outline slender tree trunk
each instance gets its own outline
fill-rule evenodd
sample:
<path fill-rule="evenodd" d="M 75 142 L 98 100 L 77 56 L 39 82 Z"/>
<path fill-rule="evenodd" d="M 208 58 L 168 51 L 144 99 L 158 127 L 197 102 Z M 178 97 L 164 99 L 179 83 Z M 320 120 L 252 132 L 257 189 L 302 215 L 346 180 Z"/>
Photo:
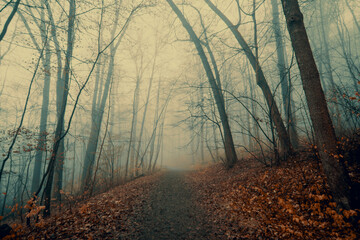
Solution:
<path fill-rule="evenodd" d="M 47 45 L 45 49 L 45 58 L 43 61 L 44 82 L 43 93 L 42 106 L 40 120 L 40 127 L 39 136 L 35 158 L 35 161 L 33 171 L 32 183 L 31 188 L 31 194 L 37 191 L 39 187 L 41 174 L 42 165 L 43 157 L 43 153 L 46 148 L 47 124 L 48 111 L 49 103 L 49 96 L 51 76 L 51 54 L 49 45 Z M 42 9 L 41 14 L 41 30 L 40 28 L 43 44 L 46 40 L 44 39 L 47 38 L 46 34 L 44 13 Z"/>
<path fill-rule="evenodd" d="M 333 70 L 331 64 L 330 54 L 328 40 L 329 36 L 328 35 L 329 28 L 325 24 L 326 19 L 324 16 L 324 10 L 327 6 L 324 5 L 323 0 L 320 0 L 319 3 L 320 21 L 320 25 L 321 39 L 324 47 L 322 53 L 323 60 L 325 67 L 326 71 L 325 74 L 331 85 L 331 91 L 334 91 L 336 88 L 332 72 Z"/>
<path fill-rule="evenodd" d="M 10 165 L 9 174 L 6 186 L 5 192 L 6 194 L 4 196 L 3 202 L 1 210 L 1 216 L 4 216 L 4 213 L 7 199 L 8 195 L 8 193 L 10 182 L 12 171 L 13 163 L 12 156 L 11 158 Z"/>
<path fill-rule="evenodd" d="M 65 121 L 61 120 L 61 111 L 63 100 L 65 85 L 65 80 L 63 77 L 65 73 L 65 68 L 63 73 L 62 63 L 62 59 L 60 47 L 59 42 L 57 38 L 57 31 L 56 33 L 57 28 L 55 24 L 50 6 L 48 1 L 43 1 L 44 4 L 47 10 L 48 15 L 51 27 L 51 33 L 54 43 L 55 50 L 57 58 L 57 73 L 56 92 L 57 90 L 56 99 L 57 115 L 58 121 Z M 60 141 L 57 151 L 56 149 L 57 154 L 56 158 L 55 167 L 54 165 L 56 171 L 55 176 L 55 182 L 54 180 L 55 186 L 54 191 L 56 199 L 60 200 L 61 196 L 59 191 L 62 187 L 62 161 L 61 156 L 62 157 L 64 151 L 64 147 L 63 140 Z M 62 137 L 64 130 L 58 134 Z M 62 127 L 64 124 L 62 122 Z M 70 25 L 70 19 L 69 22 Z"/>
<path fill-rule="evenodd" d="M 337 26 L 338 34 L 340 40 L 340 44 L 344 58 L 344 60 L 346 63 L 347 68 L 350 75 L 353 81 L 353 86 L 357 93 L 358 92 L 360 91 L 358 82 L 360 79 L 360 74 L 358 78 L 357 75 L 353 68 L 354 66 L 354 64 L 351 58 L 351 49 L 348 49 L 348 50 L 344 47 L 348 44 L 345 41 L 345 35 L 344 31 L 340 27 L 341 22 L 339 17 L 336 26 Z"/>
<path fill-rule="evenodd" d="M 333 76 L 333 71 L 332 66 L 328 41 L 329 36 L 328 35 L 328 31 L 329 29 L 327 24 L 325 27 L 325 21 L 326 21 L 323 13 L 327 6 L 324 5 L 323 0 L 319 0 L 320 22 L 320 30 L 322 43 L 323 45 L 321 57 L 323 61 L 325 68 L 325 74 L 326 78 L 329 82 L 331 87 L 331 93 L 332 97 L 336 96 L 337 87 L 336 86 Z M 331 105 L 335 108 L 336 122 L 337 129 L 341 127 L 341 120 L 339 108 L 336 102 Z"/>
<path fill-rule="evenodd" d="M 133 97 L 133 102 L 132 121 L 130 135 L 129 143 L 128 147 L 126 163 L 125 176 L 126 179 L 130 170 L 131 171 L 134 170 L 133 167 L 131 155 L 131 152 L 133 152 L 134 143 L 136 138 L 136 131 L 137 119 L 138 103 L 138 99 L 140 84 L 140 77 L 137 77 L 137 79 Z"/>
<path fill-rule="evenodd" d="M 353 18 L 355 24 L 360 34 L 360 25 L 356 16 L 348 1 L 349 0 L 345 0 L 345 2 Z"/>
<path fill-rule="evenodd" d="M 50 59 L 51 55 L 50 50 L 47 46 L 45 52 L 45 61 L 43 65 L 45 74 L 44 83 L 43 94 L 42 107 L 40 119 L 40 127 L 38 143 L 35 158 L 31 190 L 32 193 L 37 191 L 40 183 L 41 172 L 43 157 L 43 153 L 46 148 L 47 124 L 49 100 L 50 80 L 51 76 L 50 71 Z"/>
<path fill-rule="evenodd" d="M 206 48 L 211 61 L 217 85 L 219 89 L 222 89 L 222 86 L 221 82 L 219 69 L 214 55 L 212 50 L 210 46 L 210 42 L 208 40 L 207 31 L 201 17 L 201 22 L 204 33 L 205 40 L 205 44 L 204 44 Z M 204 141 L 203 136 L 203 123 L 200 130 L 201 134 L 200 133 L 201 140 L 200 144 L 201 152 L 201 159 L 204 164 L 204 149 L 203 145 Z M 218 149 L 217 148 L 217 141 L 216 137 L 215 126 L 213 124 L 213 129 L 214 137 L 213 135 L 214 141 L 216 154 L 215 158 L 212 154 L 213 158 L 219 159 Z M 204 107 L 203 104 L 204 101 L 203 96 L 203 87 L 202 85 L 200 91 L 201 99 L 201 106 Z M 222 94 L 222 99 L 224 99 L 223 92 L 219 92 Z M 210 153 L 211 153 L 210 147 L 209 149 Z M 211 95 L 211 90 L 210 93 Z"/>
<path fill-rule="evenodd" d="M 92 175 L 99 138 L 103 116 L 105 109 L 106 102 L 109 94 L 111 82 L 113 76 L 115 60 L 115 55 L 118 48 L 125 33 L 130 20 L 132 14 L 131 14 L 124 25 L 120 36 L 116 43 L 110 44 L 110 52 L 107 75 L 105 80 L 105 84 L 103 89 L 102 96 L 99 88 L 98 93 L 97 91 L 99 106 L 94 106 L 92 118 L 93 119 L 92 124 L 91 131 L 85 156 L 84 165 L 82 173 L 82 187 L 81 185 L 82 192 L 88 191 L 92 181 Z M 111 39 L 114 39 L 119 19 L 119 6 L 116 10 L 114 23 L 111 35 Z M 101 41 L 99 36 L 99 42 Z M 100 28 L 101 31 L 101 25 Z"/>
<path fill-rule="evenodd" d="M 257 84 L 261 89 L 263 93 L 269 108 L 273 122 L 274 122 L 279 139 L 281 143 L 282 149 L 285 155 L 292 153 L 292 148 L 289 137 L 279 111 L 264 74 L 256 58 L 247 43 L 238 30 L 237 26 L 232 24 L 230 20 L 209 0 L 204 0 L 208 5 L 223 21 L 229 28 L 240 45 L 243 49 L 253 68 L 257 76 Z"/>
<path fill-rule="evenodd" d="M 92 175 L 92 171 L 94 166 L 95 160 L 96 151 L 99 139 L 100 129 L 101 131 L 101 125 L 105 108 L 107 98 L 109 94 L 110 86 L 111 81 L 113 73 L 115 57 L 116 50 L 112 48 L 109 64 L 109 67 L 107 76 L 101 101 L 99 108 L 95 117 L 95 121 L 93 121 L 90 135 L 88 145 L 85 156 L 85 160 L 83 169 L 82 180 L 82 192 L 86 192 L 91 185 Z"/>
<path fill-rule="evenodd" d="M 225 110 L 225 103 L 222 94 L 221 90 L 217 84 L 213 73 L 204 51 L 202 47 L 199 39 L 188 22 L 187 21 L 184 16 L 172 0 L 166 0 L 176 14 L 189 34 L 191 39 L 195 45 L 202 62 L 210 84 L 220 116 L 224 132 L 224 137 L 225 141 L 224 145 L 226 157 L 226 167 L 229 168 L 233 167 L 233 166 L 237 160 L 237 157 L 235 149 L 232 135 L 229 123 L 227 114 Z"/>
<path fill-rule="evenodd" d="M 296 149 L 298 146 L 298 138 L 295 126 L 295 121 L 292 110 L 291 91 L 290 87 L 287 80 L 291 81 L 291 78 L 288 78 L 286 63 L 285 59 L 286 57 L 284 48 L 285 48 L 283 40 L 283 35 L 280 27 L 278 5 L 278 0 L 271 0 L 273 15 L 272 21 L 274 30 L 276 45 L 278 64 L 277 64 L 279 72 L 282 93 L 282 97 L 284 109 L 285 117 L 289 135 L 293 146 Z"/>
<path fill-rule="evenodd" d="M 165 116 L 164 116 L 161 124 L 159 130 L 159 134 L 157 140 L 157 147 L 155 156 L 154 161 L 152 168 L 152 171 L 154 171 L 156 167 L 159 157 L 161 151 L 161 165 L 162 167 L 163 153 L 163 131 L 165 123 Z"/>
<path fill-rule="evenodd" d="M 337 152 L 337 145 L 335 133 L 329 113 L 324 93 L 322 89 L 319 74 L 312 52 L 304 24 L 302 14 L 297 0 L 282 0 L 283 9 L 286 19 L 287 25 L 291 40 L 298 64 L 305 94 L 312 122 L 323 168 L 325 174 L 331 191 L 335 200 L 340 208 L 349 209 L 352 203 L 350 197 L 351 181 L 341 161 Z"/>
<path fill-rule="evenodd" d="M 57 158 L 60 144 L 63 139 L 60 139 L 64 131 L 64 119 L 66 108 L 69 89 L 70 70 L 70 66 L 72 57 L 74 42 L 74 29 L 75 21 L 76 5 L 75 0 L 70 0 L 70 4 L 68 30 L 67 49 L 66 53 L 65 64 L 63 73 L 63 77 L 64 84 L 62 89 L 63 93 L 62 92 L 61 111 L 58 120 L 55 132 L 55 142 L 53 146 L 52 156 L 51 157 L 48 168 L 49 168 L 49 172 L 48 177 L 44 191 L 45 203 L 45 207 L 44 216 L 49 216 L 50 214 L 51 194 L 52 190 L 52 186 L 54 175 L 55 165 L 58 160 Z"/>
<path fill-rule="evenodd" d="M 258 71 L 259 73 L 259 59 L 258 48 L 257 31 L 256 12 L 256 0 L 253 0 L 253 11 L 252 15 L 254 26 L 254 40 L 255 50 L 256 70 L 255 69 L 256 74 L 257 82 L 259 82 L 258 78 L 259 76 Z M 274 159 L 275 159 L 277 165 L 281 164 L 280 163 L 280 157 L 274 129 L 274 123 L 273 125 L 274 119 L 273 121 L 272 112 L 270 108 L 270 113 L 269 117 L 270 121 L 270 128 L 272 139 L 274 155 Z"/>
<path fill-rule="evenodd" d="M 155 51 L 155 56 L 152 68 L 151 76 L 150 77 L 147 95 L 145 104 L 144 109 L 142 121 L 139 135 L 138 144 L 136 152 L 136 158 L 135 162 L 136 170 L 135 175 L 138 176 L 139 159 L 140 155 L 142 140 L 143 133 L 145 124 L 147 111 L 150 97 L 153 79 L 155 71 L 156 60 L 157 56 L 157 48 Z"/>
<path fill-rule="evenodd" d="M 259 128 L 257 113 L 257 107 L 254 101 L 256 99 L 256 95 L 252 79 L 253 78 L 251 74 L 250 73 L 250 67 L 248 64 L 247 68 L 248 78 L 250 93 L 251 111 L 253 116 L 252 119 L 253 124 L 252 129 L 253 127 L 253 132 L 252 134 L 256 140 L 252 139 L 252 145 L 254 151 L 255 149 L 255 142 L 256 141 L 260 139 Z M 251 133 L 250 129 L 249 130 Z"/>
<path fill-rule="evenodd" d="M 151 139 L 155 139 L 155 137 L 158 127 L 159 123 L 162 118 L 164 119 L 166 114 L 167 107 L 170 99 L 171 93 L 172 92 L 171 90 L 161 110 L 159 115 L 158 116 L 154 125 L 154 127 L 149 141 L 146 146 L 145 145 L 144 151 L 141 157 L 140 163 L 138 167 L 140 167 L 144 168 L 144 159 L 146 154 L 148 150 L 151 145 L 152 140 Z"/>
<path fill-rule="evenodd" d="M 73 162 L 71 171 L 72 171 L 71 185 L 71 189 L 70 194 L 73 194 L 74 188 L 75 177 L 75 173 L 76 165 L 75 167 L 76 157 L 76 139 L 73 144 L 74 147 L 73 148 L 74 153 L 73 154 Z M 76 124 L 75 127 L 75 132 L 74 136 L 76 137 Z"/>
<path fill-rule="evenodd" d="M 207 121 L 203 118 L 205 117 L 201 117 L 200 128 L 199 138 L 200 146 L 200 154 L 201 164 L 204 164 L 205 159 L 204 152 L 204 125 L 206 122 Z M 200 105 L 201 111 L 204 112 L 204 93 L 203 94 L 204 83 L 200 83 L 199 90 L 198 102 Z M 204 114 L 206 113 L 202 113 Z"/>
<path fill-rule="evenodd" d="M 56 158 L 57 160 L 55 164 L 54 180 L 53 197 L 56 201 L 61 202 L 61 195 L 60 190 L 62 190 L 63 182 L 64 167 L 65 161 L 66 152 L 65 151 L 65 143 L 63 138 L 60 142 L 59 148 L 57 152 L 57 156 Z M 64 133 L 64 128 L 63 131 L 61 134 L 61 137 Z"/>
<path fill-rule="evenodd" d="M 156 131 L 153 135 L 153 136 L 150 141 L 151 141 L 150 149 L 149 164 L 148 171 L 151 171 L 152 169 L 152 161 L 154 157 L 155 146 L 155 142 L 158 130 L 157 132 L 157 129 L 159 112 L 159 108 L 160 90 L 160 80 L 159 78 L 158 84 L 157 95 L 155 112 L 154 116 L 153 125 L 153 129 L 156 129 Z"/>
<path fill-rule="evenodd" d="M 215 124 L 212 124 L 213 136 L 214 143 L 215 153 L 215 158 L 216 162 L 219 160 L 220 156 L 218 146 L 217 134 L 216 129 L 217 129 Z"/>
<path fill-rule="evenodd" d="M 94 188 L 96 180 L 98 168 L 99 168 L 99 164 L 105 141 L 107 136 L 108 130 L 110 113 L 111 109 L 111 101 L 110 103 L 111 98 L 109 98 L 109 104 L 108 102 L 109 107 L 107 117 L 105 129 L 104 136 L 100 145 L 99 153 L 97 159 L 96 167 L 95 167 L 93 179 L 90 185 L 87 189 L 89 189 L 89 196 L 91 197 L 93 193 Z"/>

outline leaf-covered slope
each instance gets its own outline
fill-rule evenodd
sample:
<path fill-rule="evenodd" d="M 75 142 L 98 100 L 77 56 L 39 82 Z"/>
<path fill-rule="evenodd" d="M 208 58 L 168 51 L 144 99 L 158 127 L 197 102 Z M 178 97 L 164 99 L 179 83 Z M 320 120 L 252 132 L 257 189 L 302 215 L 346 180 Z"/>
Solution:
<path fill-rule="evenodd" d="M 23 228 L 23 232 L 19 232 L 24 239 L 117 239 L 124 235 L 130 234 L 135 231 L 136 223 L 132 222 L 133 216 L 141 214 L 143 202 L 147 199 L 150 192 L 153 188 L 153 185 L 158 181 L 159 174 L 142 177 L 123 185 L 117 187 L 105 193 L 96 196 L 83 203 L 69 209 L 41 222 L 35 227 L 31 229 Z"/>
<path fill-rule="evenodd" d="M 317 162 L 305 160 L 301 162 L 291 162 L 280 167 L 266 168 L 254 165 L 245 167 L 242 162 L 228 172 L 220 165 L 215 165 L 195 172 L 190 175 L 189 179 L 198 193 L 198 202 L 208 213 L 208 218 L 218 226 L 218 230 L 223 232 L 230 239 L 257 239 L 261 238 L 272 239 L 356 239 L 356 232 L 348 221 L 349 217 L 357 215 L 360 211 L 342 211 L 342 215 L 337 213 L 336 206 L 328 192 L 324 177 Z"/>

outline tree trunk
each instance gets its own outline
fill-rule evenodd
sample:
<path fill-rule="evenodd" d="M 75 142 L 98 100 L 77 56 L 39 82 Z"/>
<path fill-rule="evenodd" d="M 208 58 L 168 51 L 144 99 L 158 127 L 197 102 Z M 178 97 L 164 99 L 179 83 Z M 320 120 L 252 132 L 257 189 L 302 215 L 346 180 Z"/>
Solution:
<path fill-rule="evenodd" d="M 53 146 L 52 156 L 51 157 L 48 168 L 49 170 L 48 177 L 44 191 L 45 203 L 45 207 L 44 216 L 49 216 L 50 214 L 51 195 L 55 166 L 58 160 L 57 158 L 60 145 L 62 135 L 64 131 L 64 119 L 66 108 L 67 102 L 67 98 L 69 90 L 70 66 L 72 57 L 74 42 L 74 29 L 75 21 L 76 5 L 75 0 L 70 0 L 70 4 L 68 30 L 67 47 L 63 77 L 64 86 L 61 90 L 63 91 L 62 95 L 61 108 L 60 114 L 58 120 L 55 132 L 55 142 Z"/>
<path fill-rule="evenodd" d="M 295 126 L 295 121 L 292 110 L 291 91 L 290 87 L 288 83 L 288 78 L 287 69 L 285 58 L 286 57 L 284 48 L 285 48 L 283 41 L 283 35 L 280 26 L 279 20 L 278 1 L 276 0 L 271 0 L 273 15 L 272 21 L 273 25 L 276 43 L 277 56 L 278 60 L 278 64 L 277 64 L 279 72 L 282 93 L 282 97 L 287 128 L 292 145 L 296 149 L 298 146 L 298 138 Z M 290 77 L 289 81 L 291 81 Z"/>
<path fill-rule="evenodd" d="M 297 0 L 282 0 L 282 4 L 292 44 L 296 57 L 308 106 L 322 163 L 323 169 L 333 196 L 339 207 L 346 209 L 350 208 L 352 203 L 350 197 L 351 184 L 350 179 L 337 153 L 337 145 L 335 133 L 327 106 L 324 93 L 322 89 L 319 74 L 312 52 L 306 30 L 303 21 L 303 16 L 300 10 L 299 5 Z"/>
<path fill-rule="evenodd" d="M 6 186 L 5 193 L 8 193 L 9 192 L 9 188 L 10 182 L 12 171 L 13 164 L 13 160 L 11 158 L 10 165 L 9 173 Z M 4 197 L 1 210 L 1 216 L 4 216 L 4 214 L 7 198 L 8 194 L 5 194 Z"/>
<path fill-rule="evenodd" d="M 110 46 L 110 52 L 108 70 L 103 91 L 101 96 L 100 85 L 97 94 L 99 104 L 95 104 L 93 101 L 92 122 L 91 131 L 86 151 L 83 170 L 82 175 L 81 188 L 82 192 L 88 191 L 90 189 L 92 182 L 92 175 L 99 138 L 103 116 L 105 109 L 106 102 L 109 94 L 111 81 L 112 81 L 113 74 L 115 61 L 115 56 L 116 52 L 129 23 L 130 17 L 133 15 L 131 14 L 124 25 L 120 36 L 116 43 L 112 43 Z M 117 7 L 115 14 L 115 18 L 113 28 L 111 34 L 111 39 L 115 38 L 116 31 L 119 19 L 119 7 Z M 96 95 L 94 95 L 94 102 L 96 99 Z M 100 39 L 101 35 L 99 35 L 99 42 L 101 41 Z M 101 24 L 100 26 L 99 32 L 101 29 Z M 99 49 L 100 52 L 100 46 Z"/>
<path fill-rule="evenodd" d="M 277 132 L 284 154 L 287 155 L 292 152 L 292 148 L 289 137 L 277 106 L 263 72 L 256 58 L 247 43 L 238 30 L 236 25 L 233 25 L 229 19 L 209 0 L 204 0 L 208 5 L 223 21 L 229 28 L 232 32 L 238 42 L 243 49 L 253 68 L 256 74 L 257 84 L 261 89 L 263 93 L 269 108 L 270 113 L 276 127 Z"/>
<path fill-rule="evenodd" d="M 225 105 L 221 90 L 217 84 L 213 73 L 204 51 L 202 47 L 199 39 L 188 22 L 187 21 L 184 16 L 172 0 L 166 0 L 176 14 L 189 34 L 191 39 L 195 45 L 202 62 L 210 84 L 220 116 L 224 132 L 224 140 L 225 140 L 224 144 L 226 159 L 226 167 L 229 168 L 233 167 L 236 161 L 237 161 L 237 157 L 230 127 L 227 114 L 225 110 Z"/>
<path fill-rule="evenodd" d="M 156 167 L 159 157 L 161 151 L 161 165 L 162 167 L 163 155 L 163 133 L 165 122 L 165 116 L 164 116 L 161 124 L 160 127 L 157 140 L 157 147 L 154 159 L 154 162 L 152 167 L 152 171 L 154 171 Z"/>
<path fill-rule="evenodd" d="M 138 176 L 138 169 L 140 165 L 139 162 L 140 153 L 141 149 L 142 139 L 147 112 L 149 102 L 151 91 L 153 79 L 155 71 L 156 60 L 157 56 L 157 49 L 155 49 L 155 55 L 150 78 L 149 83 L 147 95 L 145 104 L 144 109 L 142 121 L 139 135 L 138 144 L 136 152 L 136 158 L 135 163 L 136 169 L 135 176 Z M 141 163 L 142 165 L 142 160 Z"/>
<path fill-rule="evenodd" d="M 92 126 L 87 149 L 86 151 L 85 158 L 84 166 L 82 176 L 82 192 L 88 191 L 91 184 L 92 177 L 92 171 L 94 166 L 97 147 L 98 144 L 100 131 L 107 98 L 109 94 L 110 86 L 111 81 L 113 73 L 115 57 L 116 50 L 112 46 L 108 72 L 100 105 L 97 111 L 95 111 L 95 116 L 93 116 Z"/>
<path fill-rule="evenodd" d="M 151 141 L 150 150 L 149 162 L 148 171 L 150 172 L 152 169 L 152 161 L 154 157 L 155 147 L 155 142 L 157 134 L 155 133 L 159 132 L 157 130 L 159 111 L 159 107 L 160 91 L 160 84 L 161 82 L 159 78 L 158 84 L 157 95 L 155 111 L 154 116 L 153 125 L 153 129 L 156 129 L 154 134 L 153 135 L 150 140 Z"/>
<path fill-rule="evenodd" d="M 32 193 L 36 192 L 39 186 L 40 182 L 41 172 L 43 157 L 43 153 L 46 148 L 47 124 L 49 100 L 50 80 L 51 76 L 50 71 L 50 59 L 51 55 L 50 50 L 47 46 L 45 52 L 45 61 L 43 65 L 45 74 L 44 83 L 43 94 L 42 107 L 40 119 L 40 125 L 39 136 L 35 158 L 31 190 Z"/>
<path fill-rule="evenodd" d="M 340 45 L 342 50 L 342 54 L 346 63 L 347 68 L 350 75 L 353 81 L 353 86 L 357 93 L 358 92 L 360 91 L 358 81 L 360 81 L 360 74 L 359 76 L 354 68 L 355 67 L 356 67 L 352 58 L 351 55 L 352 50 L 348 43 L 345 40 L 345 35 L 343 27 L 347 30 L 345 24 L 340 29 L 340 25 L 342 25 L 340 18 L 339 18 L 336 25 L 337 26 L 339 41 L 340 39 Z M 349 46 L 347 50 L 345 46 Z"/>
<path fill-rule="evenodd" d="M 40 126 L 39 135 L 36 154 L 35 157 L 35 161 L 33 171 L 32 183 L 31 188 L 31 194 L 37 191 L 39 187 L 40 182 L 41 172 L 43 157 L 43 153 L 46 149 L 47 124 L 48 111 L 49 103 L 49 96 L 51 76 L 51 54 L 49 45 L 47 45 L 45 49 L 45 59 L 43 60 L 44 76 L 44 82 L 43 93 L 42 106 L 40 120 Z M 41 33 L 42 41 L 45 42 L 45 38 L 47 38 L 46 34 L 44 14 L 43 9 L 41 12 L 41 30 L 40 28 Z"/>
<path fill-rule="evenodd" d="M 325 18 L 323 13 L 326 8 L 322 0 L 319 1 L 320 21 L 320 32 L 322 43 L 324 48 L 322 48 L 321 57 L 323 61 L 325 68 L 325 72 L 324 76 L 326 76 L 326 78 L 330 83 L 331 89 L 330 90 L 331 97 L 335 97 L 336 95 L 337 88 L 334 79 L 333 75 L 333 71 L 330 57 L 330 53 L 328 41 L 329 35 L 328 37 L 328 33 L 329 29 L 327 24 L 327 26 L 325 26 Z M 330 104 L 335 108 L 334 113 L 335 111 L 336 127 L 339 129 L 341 126 L 341 118 L 339 108 L 337 103 Z"/>
<path fill-rule="evenodd" d="M 55 165 L 54 180 L 53 185 L 54 183 L 53 194 L 53 199 L 57 200 L 55 201 L 61 202 L 61 195 L 60 190 L 62 190 L 63 180 L 63 176 L 65 156 L 66 155 L 65 148 L 65 143 L 63 138 L 60 142 L 59 148 L 57 152 L 56 162 Z M 63 131 L 60 136 L 64 135 L 64 128 Z"/>
<path fill-rule="evenodd" d="M 139 92 L 140 79 L 138 76 L 137 79 L 133 97 L 133 104 L 132 121 L 130 135 L 128 150 L 127 154 L 126 165 L 125 173 L 125 177 L 126 179 L 130 171 L 134 170 L 134 165 L 132 164 L 134 159 L 130 156 L 133 154 L 130 154 L 134 151 L 133 149 L 135 145 L 134 143 L 136 138 L 137 117 Z"/>

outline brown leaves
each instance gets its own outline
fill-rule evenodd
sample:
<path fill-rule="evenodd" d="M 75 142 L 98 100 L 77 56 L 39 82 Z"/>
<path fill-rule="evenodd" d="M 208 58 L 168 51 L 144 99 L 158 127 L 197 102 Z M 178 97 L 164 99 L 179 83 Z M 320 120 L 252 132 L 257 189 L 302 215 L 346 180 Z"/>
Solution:
<path fill-rule="evenodd" d="M 127 216 L 141 207 L 141 203 L 151 190 L 153 183 L 157 180 L 158 175 L 139 178 L 126 184 L 117 187 L 109 191 L 94 197 L 86 201 L 77 204 L 73 203 L 72 210 L 63 210 L 50 218 L 38 223 L 30 229 L 26 227 L 20 234 L 29 239 L 46 239 L 50 238 L 55 239 L 66 239 L 70 238 L 83 239 L 118 239 L 120 233 L 126 232 L 130 231 L 132 223 L 127 221 Z"/>
<path fill-rule="evenodd" d="M 331 238 L 342 239 L 355 239 L 356 235 L 351 225 L 347 220 L 352 216 L 358 215 L 360 211 L 342 211 L 342 215 L 336 211 L 336 206 L 326 187 L 326 183 L 318 165 L 315 161 L 304 161 L 300 163 L 292 162 L 280 167 L 266 168 L 259 166 L 251 166 L 247 167 L 237 166 L 228 172 L 223 172 L 221 164 L 197 172 L 191 175 L 191 180 L 199 195 L 199 202 L 209 212 L 208 217 L 219 224 L 224 225 L 218 228 L 225 233 L 229 239 L 246 238 L 251 239 L 264 238 L 277 239 L 327 239 Z"/>

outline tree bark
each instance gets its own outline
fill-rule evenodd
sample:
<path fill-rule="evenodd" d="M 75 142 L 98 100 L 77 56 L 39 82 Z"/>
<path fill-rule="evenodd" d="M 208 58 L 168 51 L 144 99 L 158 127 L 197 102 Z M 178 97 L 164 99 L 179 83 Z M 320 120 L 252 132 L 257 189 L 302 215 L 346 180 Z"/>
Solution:
<path fill-rule="evenodd" d="M 319 74 L 312 52 L 306 30 L 304 24 L 302 14 L 297 0 L 282 0 L 282 4 L 285 17 L 292 44 L 296 57 L 309 110 L 310 115 L 313 126 L 318 147 L 323 168 L 325 174 L 331 191 L 335 200 L 340 208 L 350 209 L 352 203 L 350 197 L 351 184 L 350 179 L 337 153 L 337 145 L 335 133 L 326 102 L 324 93 L 322 89 Z"/>

